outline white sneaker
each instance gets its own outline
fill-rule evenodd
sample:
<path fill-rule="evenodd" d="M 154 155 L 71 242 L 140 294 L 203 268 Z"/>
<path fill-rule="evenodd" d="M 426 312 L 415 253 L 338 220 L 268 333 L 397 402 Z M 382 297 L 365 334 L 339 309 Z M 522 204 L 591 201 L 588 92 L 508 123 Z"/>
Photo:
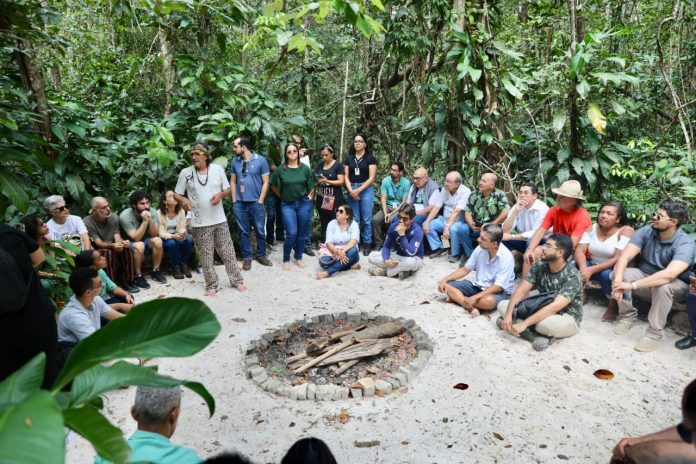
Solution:
<path fill-rule="evenodd" d="M 651 352 L 658 348 L 661 344 L 661 340 L 658 340 L 644 336 L 637 343 L 634 348 L 636 351 L 643 352 Z"/>
<path fill-rule="evenodd" d="M 625 319 L 621 319 L 616 325 L 613 332 L 616 335 L 623 335 L 629 332 L 630 330 L 636 323 L 635 321 Z"/>

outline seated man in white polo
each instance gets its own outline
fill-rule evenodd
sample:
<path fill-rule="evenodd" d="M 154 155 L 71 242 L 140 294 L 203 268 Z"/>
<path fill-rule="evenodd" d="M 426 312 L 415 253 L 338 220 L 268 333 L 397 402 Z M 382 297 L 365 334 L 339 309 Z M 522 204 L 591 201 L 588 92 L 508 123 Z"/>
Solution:
<path fill-rule="evenodd" d="M 510 299 L 514 283 L 514 260 L 511 252 L 501 243 L 503 235 L 502 226 L 495 224 L 484 224 L 478 239 L 479 246 L 475 249 L 463 268 L 458 269 L 441 280 L 437 289 L 442 293 L 446 293 L 449 301 L 459 304 L 474 317 L 478 316 L 481 310 L 494 310 L 501 301 Z M 475 271 L 475 281 L 464 279 L 471 271 Z"/>

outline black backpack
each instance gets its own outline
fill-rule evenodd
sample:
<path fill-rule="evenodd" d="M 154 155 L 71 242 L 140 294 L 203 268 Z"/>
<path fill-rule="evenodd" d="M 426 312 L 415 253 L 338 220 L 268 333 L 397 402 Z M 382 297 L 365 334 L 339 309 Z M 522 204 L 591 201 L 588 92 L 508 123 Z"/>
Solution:
<path fill-rule="evenodd" d="M 28 296 L 30 279 L 32 278 L 33 272 L 32 270 L 28 280 L 23 276 L 19 267 L 13 256 L 0 246 L 0 314 L 5 314 L 18 311 L 24 308 Z"/>

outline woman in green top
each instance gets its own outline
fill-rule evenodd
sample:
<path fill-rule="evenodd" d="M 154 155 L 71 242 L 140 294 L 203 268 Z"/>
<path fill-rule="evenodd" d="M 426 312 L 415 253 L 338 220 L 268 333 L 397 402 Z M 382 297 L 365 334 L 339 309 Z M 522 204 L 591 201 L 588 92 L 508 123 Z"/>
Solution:
<path fill-rule="evenodd" d="M 294 256 L 298 267 L 303 268 L 307 266 L 302 262 L 302 255 L 305 244 L 306 229 L 311 211 L 316 177 L 309 167 L 299 162 L 299 147 L 293 143 L 286 145 L 284 163 L 276 169 L 271 178 L 271 188 L 281 199 L 281 210 L 286 232 L 286 237 L 283 248 L 283 269 L 288 271 L 289 267 L 291 249 L 295 250 Z"/>
<path fill-rule="evenodd" d="M 106 260 L 105 256 L 94 250 L 86 250 L 75 256 L 75 268 L 86 267 L 92 267 L 97 269 L 100 280 L 103 282 L 101 297 L 112 309 L 124 313 L 128 312 L 134 305 L 134 299 L 132 295 L 116 285 L 109 277 L 104 270 L 107 266 Z"/>

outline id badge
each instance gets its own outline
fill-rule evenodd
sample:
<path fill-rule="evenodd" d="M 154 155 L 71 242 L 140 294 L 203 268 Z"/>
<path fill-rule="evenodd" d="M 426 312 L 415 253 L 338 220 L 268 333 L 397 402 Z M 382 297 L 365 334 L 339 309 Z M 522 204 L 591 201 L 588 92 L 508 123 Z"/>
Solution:
<path fill-rule="evenodd" d="M 240 186 L 240 193 L 245 193 L 245 185 L 242 183 Z"/>
<path fill-rule="evenodd" d="M 358 167 L 357 166 L 354 170 L 354 174 L 357 176 L 361 175 L 360 174 L 360 168 Z"/>

